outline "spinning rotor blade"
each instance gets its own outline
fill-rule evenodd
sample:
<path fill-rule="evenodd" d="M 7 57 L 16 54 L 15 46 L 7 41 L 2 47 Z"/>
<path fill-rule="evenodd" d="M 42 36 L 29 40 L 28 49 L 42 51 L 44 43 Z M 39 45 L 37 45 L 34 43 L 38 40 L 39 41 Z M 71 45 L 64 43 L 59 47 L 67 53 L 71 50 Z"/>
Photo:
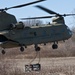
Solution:
<path fill-rule="evenodd" d="M 75 14 L 64 14 L 62 15 L 53 11 L 46 8 L 42 6 L 38 6 L 40 5 L 36 6 L 37 7 L 45 11 L 50 14 L 56 14 L 53 16 L 47 16 L 37 17 L 25 18 L 21 18 L 21 20 L 34 19 L 42 19 L 47 18 L 58 17 L 62 17 L 71 16 L 75 15 Z"/>
<path fill-rule="evenodd" d="M 64 14 L 60 16 L 65 16 L 63 17 L 68 16 L 74 16 L 75 14 Z"/>
<path fill-rule="evenodd" d="M 38 0 L 40 1 L 36 1 L 25 4 L 20 5 L 16 6 L 10 7 L 7 9 L 18 8 L 26 6 L 33 4 L 44 1 L 46 0 Z"/>
<path fill-rule="evenodd" d="M 50 14 L 54 14 L 58 16 L 62 16 L 61 15 L 53 11 L 46 8 L 42 6 L 37 5 L 36 7 L 40 8 L 40 9 L 45 11 L 46 12 Z"/>
<path fill-rule="evenodd" d="M 0 11 L 8 10 L 14 8 L 18 8 L 26 6 L 37 3 L 44 1 L 46 0 L 39 0 L 37 1 L 36 1 L 25 4 L 15 6 L 3 9 L 0 9 Z"/>
<path fill-rule="evenodd" d="M 37 17 L 25 18 L 21 18 L 21 20 L 25 20 L 32 19 L 42 19 L 55 17 L 57 16 L 43 16 L 41 17 Z M 69 16 L 74 16 L 75 14 L 62 14 L 64 15 L 60 15 L 64 17 Z"/>
<path fill-rule="evenodd" d="M 38 17 L 26 18 L 21 18 L 21 20 L 33 19 L 40 19 L 47 18 L 51 18 L 55 16 L 41 16 L 43 17 Z"/>
<path fill-rule="evenodd" d="M 57 16 L 65 16 L 63 17 L 67 16 L 71 16 L 75 15 L 75 14 L 64 14 L 62 15 L 53 11 L 42 6 L 37 5 L 36 7 L 40 8 L 40 9 L 45 11 L 46 12 L 50 14 L 55 14 Z"/>

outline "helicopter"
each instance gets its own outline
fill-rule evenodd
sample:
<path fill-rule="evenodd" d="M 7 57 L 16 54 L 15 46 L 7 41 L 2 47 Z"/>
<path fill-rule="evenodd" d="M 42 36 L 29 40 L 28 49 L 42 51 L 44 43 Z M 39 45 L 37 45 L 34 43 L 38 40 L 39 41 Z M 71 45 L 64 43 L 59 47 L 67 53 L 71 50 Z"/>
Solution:
<path fill-rule="evenodd" d="M 6 53 L 5 50 L 7 48 L 20 47 L 20 50 L 23 51 L 24 51 L 24 50 L 23 46 L 27 47 L 25 46 L 33 43 L 29 42 L 31 39 L 27 39 L 28 36 L 29 38 L 33 36 L 30 35 L 30 32 L 33 31 L 29 29 L 31 28 L 24 27 L 26 26 L 21 22 L 17 22 L 17 20 L 15 16 L 6 12 L 7 10 L 15 8 L 19 8 L 30 5 L 44 1 L 46 0 L 39 0 L 35 1 L 28 3 L 15 6 L 7 8 L 1 9 L 0 10 L 0 41 L 1 53 L 4 54 Z"/>
<path fill-rule="evenodd" d="M 65 23 L 64 17 L 69 16 L 74 16 L 75 14 L 62 14 L 64 15 L 55 12 L 42 6 L 38 5 L 36 7 L 52 15 L 53 16 L 45 16 L 37 17 L 25 18 L 21 18 L 21 20 L 37 19 L 52 18 L 53 18 L 52 21 L 52 23 L 48 22 L 50 23 L 45 25 L 46 26 L 41 25 L 43 26 L 37 26 L 30 29 L 29 31 L 32 30 L 31 34 L 34 34 L 34 37 L 29 41 L 35 40 L 33 42 L 36 44 L 44 43 L 45 44 L 49 42 L 53 42 L 52 47 L 53 49 L 57 49 L 58 47 L 58 42 L 60 41 L 64 41 L 64 43 L 66 39 L 67 41 L 70 37 L 71 39 L 72 34 L 73 34 L 71 30 L 69 28 Z M 37 46 L 37 48 L 35 44 L 35 46 L 36 50 L 40 50 L 40 47 Z"/>
<path fill-rule="evenodd" d="M 28 27 L 30 26 L 25 26 L 23 22 L 17 22 L 16 17 L 13 15 L 6 12 L 7 10 L 15 8 L 18 8 L 30 5 L 36 3 L 41 2 L 46 0 L 38 0 L 40 1 L 36 1 L 25 4 L 20 5 L 7 8 L 1 9 L 0 10 L 0 47 L 2 48 L 1 53 L 3 54 L 7 53 L 5 51 L 6 48 L 9 48 L 20 47 L 20 51 L 23 52 L 24 50 L 24 46 L 26 49 L 28 45 L 30 45 L 34 44 L 35 51 L 40 51 L 41 48 L 37 45 L 43 43 L 45 44 L 49 42 L 53 42 L 52 48 L 55 49 L 59 48 L 58 47 L 58 41 L 62 41 L 63 39 L 63 41 L 67 40 L 72 36 L 72 32 L 71 31 L 68 27 L 68 26 L 65 25 L 64 18 L 63 16 L 66 16 L 75 15 L 75 14 L 69 14 L 61 15 L 51 10 L 48 10 L 47 8 L 40 6 L 36 6 L 39 8 L 51 14 L 55 14 L 55 16 L 51 16 L 39 17 L 34 17 L 35 19 L 40 18 L 48 18 L 55 17 L 55 19 L 53 19 L 53 23 L 51 24 L 49 24 L 45 26 L 34 26 Z M 22 20 L 24 19 L 25 21 L 25 18 L 22 18 Z"/>

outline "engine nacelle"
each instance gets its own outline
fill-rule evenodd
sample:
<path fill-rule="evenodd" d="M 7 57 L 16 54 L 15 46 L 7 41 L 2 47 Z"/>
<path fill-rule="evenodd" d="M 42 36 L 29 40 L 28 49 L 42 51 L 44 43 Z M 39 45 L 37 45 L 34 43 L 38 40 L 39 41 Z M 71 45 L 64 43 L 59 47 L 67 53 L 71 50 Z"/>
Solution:
<path fill-rule="evenodd" d="M 22 29 L 26 26 L 22 23 L 24 22 L 19 22 L 15 24 L 11 24 L 10 27 L 12 29 Z"/>
<path fill-rule="evenodd" d="M 53 18 L 52 23 L 53 24 L 65 24 L 64 18 L 62 17 L 58 17 L 60 16 Z"/>

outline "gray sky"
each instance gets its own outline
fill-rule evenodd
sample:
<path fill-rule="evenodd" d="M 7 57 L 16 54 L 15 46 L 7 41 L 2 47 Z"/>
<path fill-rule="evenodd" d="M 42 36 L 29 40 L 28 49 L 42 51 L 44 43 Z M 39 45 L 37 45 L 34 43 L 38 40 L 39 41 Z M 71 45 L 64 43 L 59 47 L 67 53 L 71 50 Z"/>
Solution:
<path fill-rule="evenodd" d="M 62 14 L 68 13 L 72 13 L 75 8 L 75 0 L 46 0 L 46 1 L 32 5 L 24 7 L 17 9 L 12 9 L 7 11 L 7 12 L 16 16 L 17 20 L 19 20 L 19 18 L 26 17 L 42 16 L 47 15 L 51 15 L 33 6 L 37 5 L 41 5 L 56 12 Z M 33 1 L 36 1 L 34 0 L 1 0 L 0 3 L 0 8 L 10 7 L 13 6 L 26 3 Z M 73 25 L 72 22 L 73 24 L 73 18 L 71 17 L 67 17 L 65 18 L 66 24 L 70 27 L 74 26 Z M 51 19 L 45 19 L 42 21 L 46 22 L 51 21 Z"/>

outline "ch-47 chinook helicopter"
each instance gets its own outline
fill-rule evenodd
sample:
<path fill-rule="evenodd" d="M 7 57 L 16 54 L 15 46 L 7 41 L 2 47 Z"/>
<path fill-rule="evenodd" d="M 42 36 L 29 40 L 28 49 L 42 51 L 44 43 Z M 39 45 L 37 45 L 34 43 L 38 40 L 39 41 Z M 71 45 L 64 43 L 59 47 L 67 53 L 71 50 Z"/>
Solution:
<path fill-rule="evenodd" d="M 44 1 L 46 0 L 38 0 L 36 1 L 35 1 L 25 4 L 15 6 L 7 8 L 1 9 L 0 10 L 0 46 L 2 49 L 1 50 L 2 54 L 5 54 L 5 50 L 3 49 L 7 48 L 11 48 L 20 46 L 20 50 L 23 51 L 24 50 L 23 46 L 27 47 L 25 46 L 29 45 L 34 44 L 37 44 L 36 39 L 35 37 L 39 38 L 36 36 L 35 35 L 37 34 L 35 30 L 36 29 L 31 28 L 33 29 L 25 27 L 25 25 L 21 22 L 17 22 L 17 21 L 14 15 L 7 13 L 6 11 L 10 9 L 23 7 L 26 6 L 37 3 Z"/>
<path fill-rule="evenodd" d="M 69 28 L 65 23 L 64 18 L 66 16 L 71 16 L 75 15 L 75 14 L 64 14 L 62 15 L 53 11 L 46 8 L 42 6 L 37 5 L 36 7 L 41 8 L 39 9 L 43 10 L 48 13 L 54 15 L 52 16 L 47 16 L 37 17 L 25 18 L 21 18 L 21 20 L 33 19 L 37 19 L 50 18 L 54 17 L 51 24 L 49 22 L 48 26 L 47 23 L 45 26 L 41 25 L 43 26 L 39 26 L 28 28 L 28 29 L 26 33 L 27 40 L 29 41 L 30 39 L 29 45 L 31 43 L 32 44 L 36 44 L 34 45 L 38 44 L 43 43 L 45 44 L 49 42 L 53 42 L 52 48 L 55 49 L 59 48 L 58 47 L 58 41 L 64 41 L 69 39 L 70 37 L 71 39 L 72 33 L 72 32 Z M 39 49 L 41 48 L 37 46 L 37 48 L 35 45 L 36 50 Z"/>

